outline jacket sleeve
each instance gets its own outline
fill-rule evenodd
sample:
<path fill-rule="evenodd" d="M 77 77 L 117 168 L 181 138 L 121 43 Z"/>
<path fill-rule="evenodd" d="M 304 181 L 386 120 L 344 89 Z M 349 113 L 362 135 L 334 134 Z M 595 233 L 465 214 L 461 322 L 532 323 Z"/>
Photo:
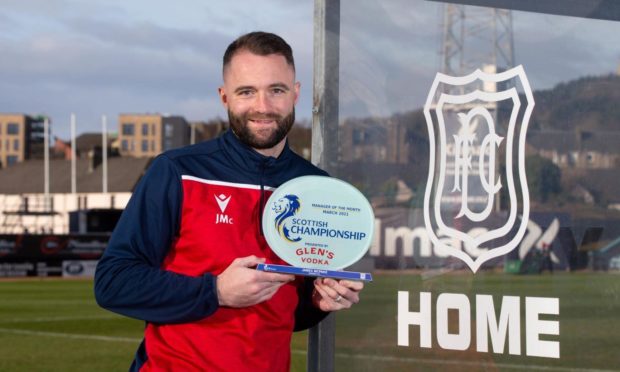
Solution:
<path fill-rule="evenodd" d="M 301 331 L 313 327 L 326 317 L 329 313 L 321 310 L 314 306 L 312 302 L 312 296 L 314 288 L 314 278 L 303 277 L 303 283 L 298 288 L 299 301 L 295 313 L 295 320 L 294 331 Z"/>
<path fill-rule="evenodd" d="M 196 278 L 160 269 L 162 264 L 179 231 L 182 196 L 181 178 L 177 169 L 169 158 L 161 154 L 153 162 L 133 193 L 110 239 L 108 246 L 97 266 L 95 277 L 95 296 L 99 305 L 111 311 L 127 316 L 155 323 L 179 323 L 195 321 L 211 314 L 218 308 L 218 303 L 215 276 L 207 273 Z"/>

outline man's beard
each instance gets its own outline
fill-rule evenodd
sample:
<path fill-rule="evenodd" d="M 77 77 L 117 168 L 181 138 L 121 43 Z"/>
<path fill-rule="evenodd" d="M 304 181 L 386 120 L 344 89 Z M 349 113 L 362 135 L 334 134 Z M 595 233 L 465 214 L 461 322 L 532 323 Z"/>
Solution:
<path fill-rule="evenodd" d="M 236 115 L 228 109 L 228 114 L 230 126 L 234 133 L 242 142 L 251 147 L 257 149 L 269 149 L 274 147 L 284 139 L 290 130 L 295 121 L 295 111 L 294 107 L 290 114 L 285 117 L 274 113 L 261 114 L 253 113 L 244 113 L 240 115 Z M 267 137 L 257 135 L 250 130 L 248 123 L 250 119 L 259 120 L 272 120 L 276 121 L 277 125 L 275 129 L 269 128 L 270 132 Z"/>

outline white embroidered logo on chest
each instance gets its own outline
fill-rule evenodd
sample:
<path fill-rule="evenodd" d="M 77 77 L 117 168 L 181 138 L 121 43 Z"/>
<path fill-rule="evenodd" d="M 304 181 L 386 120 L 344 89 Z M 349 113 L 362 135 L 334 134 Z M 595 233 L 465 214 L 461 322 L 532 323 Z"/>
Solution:
<path fill-rule="evenodd" d="M 214 195 L 217 202 L 222 213 L 224 213 L 231 198 L 231 196 L 227 196 L 223 194 L 219 194 L 221 195 Z"/>
<path fill-rule="evenodd" d="M 214 195 L 216 201 L 222 213 L 223 214 L 216 214 L 216 224 L 223 223 L 227 224 L 231 224 L 233 223 L 233 219 L 224 213 L 231 199 L 231 195 L 227 196 L 223 194 L 219 194 L 221 195 Z"/>

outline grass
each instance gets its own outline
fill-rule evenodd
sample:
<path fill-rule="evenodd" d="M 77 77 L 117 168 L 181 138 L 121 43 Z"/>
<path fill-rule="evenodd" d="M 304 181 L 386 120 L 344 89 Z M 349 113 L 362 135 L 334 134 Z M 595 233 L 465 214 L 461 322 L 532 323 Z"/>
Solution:
<path fill-rule="evenodd" d="M 617 351 L 620 341 L 620 276 L 603 273 L 565 273 L 553 275 L 523 276 L 483 273 L 472 275 L 468 273 L 446 274 L 423 280 L 419 273 L 394 272 L 375 275 L 375 281 L 366 285 L 360 305 L 337 316 L 336 342 L 336 371 L 466 370 L 521 370 L 539 369 L 566 371 L 590 369 L 603 370 L 620 370 L 620 358 Z M 0 371 L 127 371 L 142 336 L 143 323 L 107 312 L 96 305 L 92 293 L 92 280 L 29 279 L 0 282 Z M 473 314 L 476 294 L 492 294 L 497 302 L 501 295 L 560 297 L 560 336 L 546 336 L 546 340 L 560 340 L 561 359 L 553 359 L 478 352 L 472 349 L 465 351 L 448 351 L 439 349 L 433 335 L 433 349 L 422 349 L 417 346 L 417 327 L 411 329 L 411 346 L 405 347 L 397 346 L 396 338 L 397 294 L 398 290 L 410 292 L 412 311 L 417 307 L 417 294 L 421 291 L 432 292 L 434 300 L 439 293 L 464 293 L 470 298 Z M 307 332 L 294 334 L 292 345 L 292 371 L 304 371 L 306 363 Z M 522 338 L 522 351 L 526 347 Z"/>
<path fill-rule="evenodd" d="M 524 276 L 517 276 L 494 273 L 454 273 L 423 280 L 421 275 L 397 273 L 389 275 L 376 275 L 376 280 L 365 288 L 362 300 L 364 304 L 344 313 L 338 314 L 336 337 L 337 351 L 336 370 L 373 371 L 430 370 L 438 371 L 519 370 L 579 371 L 584 370 L 620 370 L 620 358 L 617 353 L 620 338 L 620 276 L 606 273 L 566 273 Z M 397 346 L 397 291 L 409 291 L 411 312 L 419 309 L 419 291 L 431 292 L 433 296 L 432 305 L 439 293 L 461 293 L 467 295 L 471 304 L 472 333 L 474 334 L 475 308 L 475 294 L 493 294 L 497 314 L 502 296 L 521 296 L 521 356 L 475 352 L 475 336 L 472 336 L 471 347 L 465 351 L 448 351 L 439 348 L 433 327 L 433 349 L 419 348 L 419 327 L 410 327 L 410 347 Z M 560 320 L 560 336 L 542 335 L 542 339 L 560 341 L 560 359 L 555 359 L 525 356 L 524 296 L 533 297 L 556 297 L 560 299 L 560 316 L 541 316 L 541 319 Z M 456 331 L 458 320 L 450 323 L 450 332 Z"/>

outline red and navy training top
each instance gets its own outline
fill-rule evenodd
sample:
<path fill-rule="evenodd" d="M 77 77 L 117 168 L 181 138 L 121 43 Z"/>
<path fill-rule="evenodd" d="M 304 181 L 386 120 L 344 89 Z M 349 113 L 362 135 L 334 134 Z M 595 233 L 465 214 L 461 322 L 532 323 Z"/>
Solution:
<path fill-rule="evenodd" d="M 293 330 L 307 329 L 327 315 L 311 305 L 312 281 L 300 278 L 280 288 L 270 300 L 245 308 L 219 307 L 216 290 L 216 276 L 226 269 L 235 258 L 253 255 L 266 258 L 268 263 L 283 263 L 269 248 L 262 234 L 260 223 L 264 203 L 275 188 L 293 178 L 306 175 L 326 175 L 326 173 L 291 151 L 287 144 L 279 158 L 263 156 L 239 141 L 233 133 L 229 131 L 217 139 L 167 152 L 155 158 L 138 184 L 111 237 L 109 244 L 98 265 L 95 277 L 95 297 L 102 307 L 121 314 L 146 321 L 145 335 L 132 366 L 132 370 L 149 371 L 287 371 L 290 363 L 290 339 Z"/>

